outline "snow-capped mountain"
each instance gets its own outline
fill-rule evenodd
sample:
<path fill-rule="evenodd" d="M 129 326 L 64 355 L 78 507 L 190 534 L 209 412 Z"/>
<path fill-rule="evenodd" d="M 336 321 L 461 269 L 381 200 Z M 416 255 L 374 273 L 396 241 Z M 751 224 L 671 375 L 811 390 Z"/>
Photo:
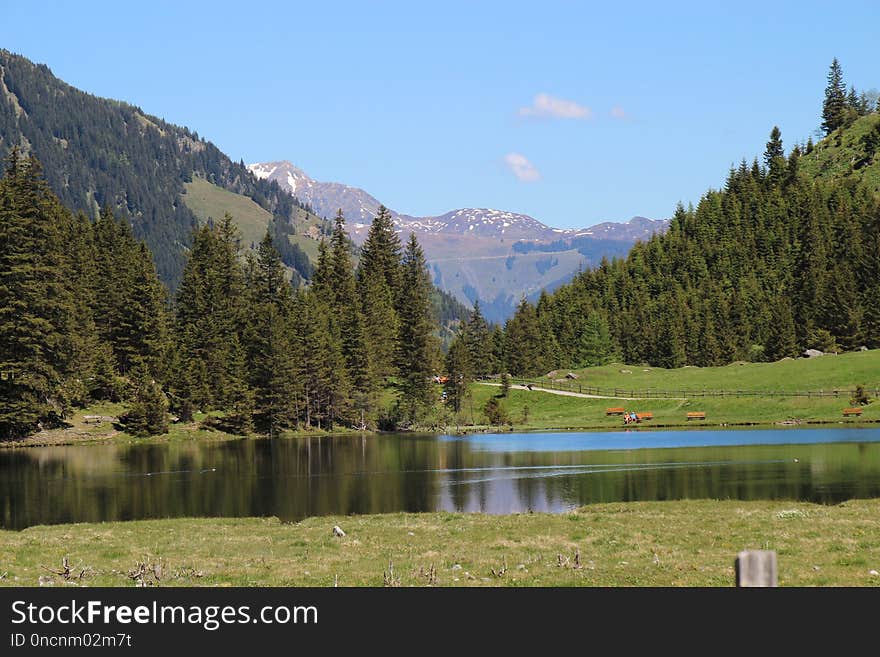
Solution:
<path fill-rule="evenodd" d="M 397 230 L 405 236 L 412 232 L 416 234 L 425 252 L 435 284 L 469 305 L 479 299 L 485 316 L 491 321 L 503 321 L 510 316 L 522 295 L 533 297 L 543 289 L 550 290 L 570 280 L 578 271 L 598 263 L 602 257 L 624 256 L 633 243 L 666 229 L 668 221 L 635 217 L 624 223 L 608 222 L 582 229 L 551 228 L 531 216 L 490 208 L 466 208 L 454 210 L 438 216 L 413 217 L 390 211 Z M 341 184 L 316 181 L 288 161 L 251 164 L 248 169 L 258 178 L 274 180 L 285 190 L 310 205 L 317 215 L 332 219 L 342 208 L 351 238 L 358 244 L 364 241 L 380 204 L 379 200 L 362 189 Z"/>
<path fill-rule="evenodd" d="M 341 207 L 350 229 L 357 224 L 369 224 L 376 215 L 380 202 L 364 190 L 339 183 L 315 181 L 300 169 L 288 161 L 252 164 L 247 167 L 257 178 L 276 181 L 281 188 L 310 205 L 317 215 L 332 219 L 336 213 Z"/>
<path fill-rule="evenodd" d="M 584 229 L 555 229 L 528 215 L 487 208 L 463 208 L 438 216 L 416 217 L 401 214 L 389 209 L 396 224 L 401 231 L 422 234 L 453 234 L 514 240 L 545 241 L 584 237 L 608 240 L 632 241 L 649 238 L 654 232 L 666 230 L 667 221 L 635 217 L 626 223 L 608 222 Z M 318 182 L 287 160 L 274 162 L 252 164 L 247 167 L 257 178 L 274 180 L 285 190 L 310 205 L 318 215 L 331 219 L 341 207 L 353 238 L 365 237 L 370 223 L 377 213 L 380 202 L 363 189 L 333 182 Z"/>

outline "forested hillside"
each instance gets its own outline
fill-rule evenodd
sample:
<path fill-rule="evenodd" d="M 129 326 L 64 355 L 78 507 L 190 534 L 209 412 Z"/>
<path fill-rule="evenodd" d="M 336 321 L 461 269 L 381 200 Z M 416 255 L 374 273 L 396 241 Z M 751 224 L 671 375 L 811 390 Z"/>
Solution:
<path fill-rule="evenodd" d="M 579 274 L 572 283 L 542 296 L 535 305 L 523 302 L 505 328 L 503 364 L 514 374 L 540 374 L 556 368 L 602 364 L 613 358 L 665 367 L 721 365 L 738 360 L 768 361 L 795 356 L 808 347 L 830 352 L 880 346 L 880 206 L 877 183 L 880 178 L 880 118 L 875 98 L 845 88 L 839 64 L 834 60 L 822 109 L 824 140 L 797 145 L 786 154 L 778 127 L 772 130 L 761 162 L 745 163 L 731 170 L 721 189 L 708 191 L 695 207 L 677 207 L 668 232 L 636 245 L 625 259 L 604 260 L 599 268 Z"/>
<path fill-rule="evenodd" d="M 64 207 L 42 177 L 38 161 L 13 150 L 0 183 L 0 441 L 24 436 L 42 427 L 57 426 L 77 407 L 99 400 L 126 400 L 131 408 L 119 421 L 132 435 L 162 434 L 168 430 L 169 410 L 182 421 L 191 421 L 195 412 L 216 412 L 207 423 L 241 435 L 255 430 L 273 435 L 291 428 L 416 426 L 436 400 L 430 384 L 441 358 L 432 311 L 432 288 L 423 253 L 414 235 L 402 246 L 386 212 L 376 218 L 355 269 L 343 215 L 337 215 L 329 241 L 322 243 L 311 286 L 293 289 L 269 230 L 255 250 L 242 254 L 240 233 L 228 215 L 221 221 L 202 224 L 195 233 L 177 290 L 170 299 L 159 280 L 148 247 L 132 233 L 130 225 L 105 208 L 95 222 Z"/>
<path fill-rule="evenodd" d="M 65 206 L 96 218 L 104 206 L 130 219 L 136 237 L 144 239 L 153 254 L 160 278 L 173 288 L 179 280 L 191 234 L 198 221 L 183 199 L 185 186 L 195 175 L 228 191 L 245 196 L 273 215 L 280 227 L 289 226 L 301 204 L 272 182 L 255 179 L 242 163 L 234 163 L 212 143 L 200 138 L 198 134 L 148 115 L 132 105 L 87 94 L 57 79 L 47 66 L 35 64 L 24 58 L 0 49 L 0 156 L 4 156 L 16 145 L 24 154 L 33 154 L 42 164 L 44 177 Z"/>

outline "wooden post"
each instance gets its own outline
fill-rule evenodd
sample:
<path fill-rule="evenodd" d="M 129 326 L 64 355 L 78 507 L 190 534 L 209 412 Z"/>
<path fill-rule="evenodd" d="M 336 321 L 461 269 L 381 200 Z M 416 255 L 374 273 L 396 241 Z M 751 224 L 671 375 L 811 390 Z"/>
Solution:
<path fill-rule="evenodd" d="M 736 577 L 736 587 L 777 587 L 777 561 L 775 551 L 767 550 L 745 550 L 738 553 L 735 563 Z"/>

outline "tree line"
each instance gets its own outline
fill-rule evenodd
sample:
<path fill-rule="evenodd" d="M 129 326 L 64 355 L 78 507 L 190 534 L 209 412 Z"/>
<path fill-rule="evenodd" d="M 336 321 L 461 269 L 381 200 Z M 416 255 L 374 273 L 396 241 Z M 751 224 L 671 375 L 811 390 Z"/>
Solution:
<path fill-rule="evenodd" d="M 824 180 L 799 174 L 800 163 L 812 153 L 812 142 L 785 153 L 780 129 L 773 127 L 762 160 L 732 168 L 722 189 L 707 191 L 695 208 L 678 205 L 667 232 L 635 245 L 626 258 L 603 260 L 598 268 L 584 272 L 552 294 L 543 294 L 534 306 L 524 300 L 504 328 L 502 361 L 507 371 L 517 375 L 538 375 L 558 367 L 580 367 L 618 360 L 664 367 L 723 365 L 737 360 L 768 361 L 797 356 L 806 348 L 833 351 L 880 347 L 880 207 L 876 193 L 857 175 Z M 833 61 L 823 109 L 823 128 L 832 140 L 861 117 L 878 111 L 876 99 L 866 94 L 846 93 L 838 60 Z M 860 170 L 878 163 L 879 122 L 861 138 L 864 156 L 852 166 Z"/>
<path fill-rule="evenodd" d="M 96 221 L 67 209 L 42 177 L 39 161 L 12 150 L 0 186 L 0 436 L 9 439 L 62 423 L 74 408 L 99 400 L 129 400 L 131 409 L 120 420 L 135 436 L 162 433 L 168 429 L 169 413 L 186 422 L 197 412 L 210 414 L 206 423 L 228 431 L 278 433 L 287 429 L 418 425 L 435 401 L 431 381 L 440 353 L 432 307 L 432 286 L 421 247 L 414 235 L 403 246 L 386 209 L 381 208 L 362 249 L 359 266 L 355 269 L 342 212 L 337 215 L 329 242 L 322 242 L 310 287 L 293 288 L 269 231 L 257 249 L 242 253 L 239 235 L 231 217 L 196 228 L 177 290 L 171 298 L 159 278 L 149 249 L 135 235 L 129 222 L 105 207 Z"/>
<path fill-rule="evenodd" d="M 162 281 L 172 289 L 178 285 L 197 218 L 182 200 L 185 185 L 195 174 L 229 191 L 249 197 L 274 216 L 276 225 L 275 246 L 282 250 L 283 260 L 304 278 L 309 278 L 308 259 L 283 233 L 288 232 L 297 212 L 312 211 L 307 205 L 288 194 L 273 181 L 256 179 L 241 162 L 234 162 L 210 142 L 201 138 L 198 133 L 166 122 L 126 103 L 100 98 L 76 89 L 56 78 L 47 66 L 34 64 L 27 59 L 0 49 L 0 155 L 5 156 L 14 146 L 39 158 L 46 180 L 65 206 L 95 218 L 104 207 L 129 218 L 135 235 L 149 246 Z"/>

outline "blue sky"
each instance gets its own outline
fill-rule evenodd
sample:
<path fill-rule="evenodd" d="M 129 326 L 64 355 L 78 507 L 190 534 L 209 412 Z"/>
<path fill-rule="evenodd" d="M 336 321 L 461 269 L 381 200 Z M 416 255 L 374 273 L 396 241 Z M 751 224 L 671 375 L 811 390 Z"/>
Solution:
<path fill-rule="evenodd" d="M 27 2 L 0 0 L 0 46 L 46 64 L 62 79 L 93 94 L 126 100 L 168 121 L 191 127 L 238 161 L 290 160 L 315 178 L 363 187 L 391 208 L 408 214 L 430 215 L 461 207 L 490 207 L 527 213 L 555 227 L 580 227 L 634 216 L 669 217 L 678 201 L 696 202 L 707 188 L 721 185 L 730 165 L 761 154 L 773 124 L 779 124 L 787 147 L 816 131 L 828 66 L 834 55 L 841 60 L 846 80 L 861 90 L 880 87 L 880 2 L 858 0 L 836 5 L 825 2 L 512 2 L 165 2 Z"/>

